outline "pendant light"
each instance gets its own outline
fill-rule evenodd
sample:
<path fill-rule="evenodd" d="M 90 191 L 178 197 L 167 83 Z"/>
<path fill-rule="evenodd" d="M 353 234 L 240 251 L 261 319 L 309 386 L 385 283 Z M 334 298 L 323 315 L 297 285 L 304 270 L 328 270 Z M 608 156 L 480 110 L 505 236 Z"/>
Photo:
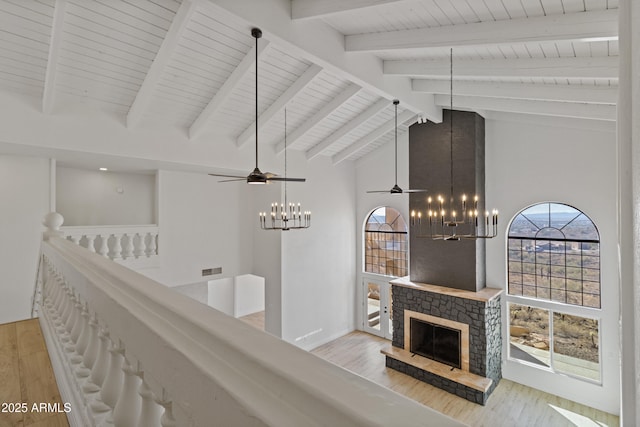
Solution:
<path fill-rule="evenodd" d="M 285 107 L 284 114 L 284 156 L 285 160 L 284 165 L 284 203 L 271 203 L 270 212 L 259 212 L 259 220 L 261 228 L 265 230 L 279 230 L 284 231 L 309 228 L 311 224 L 311 212 L 307 211 L 301 212 L 301 203 L 289 203 L 287 196 L 287 151 L 286 147 L 287 137 L 287 112 Z"/>
<path fill-rule="evenodd" d="M 453 151 L 454 133 L 453 119 L 454 115 L 453 104 L 453 52 L 451 48 L 450 53 L 450 157 L 450 196 L 448 201 L 443 195 L 438 195 L 435 202 L 430 196 L 427 200 L 426 218 L 423 220 L 421 211 L 411 211 L 410 218 L 411 227 L 417 229 L 418 237 L 426 237 L 435 240 L 457 241 L 463 239 L 488 239 L 497 236 L 498 211 L 494 209 L 490 214 L 487 209 L 484 214 L 478 212 L 479 198 L 476 194 L 472 201 L 467 199 L 466 193 L 456 198 L 454 191 L 454 170 Z M 423 234 L 423 226 L 428 226 L 428 233 Z"/>

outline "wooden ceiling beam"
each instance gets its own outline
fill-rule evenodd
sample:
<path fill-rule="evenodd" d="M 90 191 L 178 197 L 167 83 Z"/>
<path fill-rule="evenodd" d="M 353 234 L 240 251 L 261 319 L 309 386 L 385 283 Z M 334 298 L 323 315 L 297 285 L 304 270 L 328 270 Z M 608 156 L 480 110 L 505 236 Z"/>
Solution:
<path fill-rule="evenodd" d="M 58 72 L 57 73 L 58 59 L 60 50 L 60 46 L 62 38 L 67 0 L 60 0 L 55 2 L 48 55 L 43 92 L 42 103 L 42 109 L 45 114 L 51 113 L 54 103 L 55 89 Z"/>
<path fill-rule="evenodd" d="M 321 142 L 306 151 L 306 156 L 309 161 L 310 160 L 319 155 L 339 141 L 339 140 L 359 127 L 392 104 L 387 99 L 381 99 L 369 107 L 363 112 L 353 119 L 349 121 L 326 138 Z"/>
<path fill-rule="evenodd" d="M 285 90 L 283 94 L 266 109 L 258 118 L 258 131 L 265 126 L 290 102 L 313 81 L 318 74 L 322 71 L 323 68 L 313 63 L 292 85 Z M 236 140 L 236 146 L 241 147 L 255 136 L 256 128 L 255 121 L 245 129 Z"/>
<path fill-rule="evenodd" d="M 309 119 L 291 133 L 287 138 L 287 148 L 293 148 L 300 139 L 326 118 L 356 95 L 362 88 L 352 83 L 346 90 L 342 91 L 334 98 Z M 279 154 L 284 151 L 285 147 L 284 141 L 276 145 L 276 153 Z"/>
<path fill-rule="evenodd" d="M 491 97 L 515 99 L 526 99 L 544 101 L 574 102 L 616 105 L 618 90 L 617 86 L 572 85 L 536 84 L 496 82 L 454 81 L 453 93 L 458 96 L 468 96 Z M 411 82 L 414 91 L 445 95 L 449 95 L 451 90 L 450 82 L 446 80 L 420 79 L 415 79 Z"/>
<path fill-rule="evenodd" d="M 561 102 L 498 98 L 471 96 L 460 96 L 454 95 L 453 100 L 453 108 L 462 107 L 467 109 L 518 113 L 577 118 L 597 120 L 612 121 L 616 121 L 616 105 L 604 104 L 592 104 L 573 102 Z M 450 105 L 450 95 L 435 95 L 436 104 L 446 108 Z"/>
<path fill-rule="evenodd" d="M 296 20 L 309 19 L 316 19 L 362 9 L 375 7 L 392 3 L 405 2 L 409 0 L 321 0 L 291 0 L 291 11 L 292 19 Z"/>
<path fill-rule="evenodd" d="M 618 39 L 618 9 L 602 10 L 506 20 L 493 21 L 396 31 L 389 31 L 345 36 L 345 47 L 347 52 L 382 51 L 390 51 L 471 46 L 487 46 L 518 43 L 536 43 L 552 41 L 590 41 L 604 39 Z"/>
<path fill-rule="evenodd" d="M 256 57 L 256 46 L 254 45 L 234 70 L 200 114 L 193 122 L 189 129 L 189 137 L 193 139 L 203 132 L 208 122 L 220 109 L 224 103 L 238 86 L 245 76 L 252 70 L 255 65 Z M 264 54 L 270 44 L 268 40 L 264 40 L 258 44 L 258 62 Z"/>
<path fill-rule="evenodd" d="M 126 124 L 128 128 L 134 127 L 140 121 L 151 101 L 155 90 L 164 70 L 181 38 L 197 6 L 196 2 L 189 0 L 184 0 L 176 13 L 168 31 L 144 80 L 130 108 L 126 118 Z"/>
<path fill-rule="evenodd" d="M 355 154 L 380 138 L 389 132 L 394 130 L 395 126 L 395 118 L 384 123 L 373 131 L 333 156 L 332 159 L 334 165 L 338 164 L 343 161 L 348 159 Z M 405 111 L 398 115 L 398 123 L 404 123 L 417 116 L 411 111 Z"/>

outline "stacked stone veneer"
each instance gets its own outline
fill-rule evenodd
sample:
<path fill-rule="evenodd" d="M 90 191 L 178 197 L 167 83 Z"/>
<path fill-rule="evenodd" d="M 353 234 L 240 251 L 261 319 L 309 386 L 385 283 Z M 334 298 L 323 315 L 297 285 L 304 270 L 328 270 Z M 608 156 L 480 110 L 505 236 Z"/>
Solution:
<path fill-rule="evenodd" d="M 435 316 L 469 325 L 469 371 L 474 374 L 492 379 L 493 383 L 485 393 L 415 367 L 387 356 L 386 366 L 399 371 L 471 401 L 484 405 L 501 378 L 501 359 L 502 349 L 500 299 L 499 295 L 487 301 L 480 301 L 394 285 L 392 289 L 393 307 L 393 346 L 404 349 L 404 311 L 409 310 Z"/>

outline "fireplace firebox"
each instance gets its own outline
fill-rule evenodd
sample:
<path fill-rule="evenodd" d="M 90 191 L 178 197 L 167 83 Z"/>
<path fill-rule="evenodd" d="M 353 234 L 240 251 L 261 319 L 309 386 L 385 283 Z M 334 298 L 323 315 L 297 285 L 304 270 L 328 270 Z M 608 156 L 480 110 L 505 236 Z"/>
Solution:
<path fill-rule="evenodd" d="M 410 352 L 421 355 L 428 358 L 448 365 L 457 368 L 461 368 L 461 332 L 462 331 L 444 326 L 438 325 L 415 318 L 411 318 L 410 325 Z"/>

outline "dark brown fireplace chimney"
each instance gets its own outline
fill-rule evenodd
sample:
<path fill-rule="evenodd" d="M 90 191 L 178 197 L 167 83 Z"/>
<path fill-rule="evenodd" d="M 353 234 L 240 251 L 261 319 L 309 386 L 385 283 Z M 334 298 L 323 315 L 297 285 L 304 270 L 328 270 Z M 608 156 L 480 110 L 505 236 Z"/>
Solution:
<path fill-rule="evenodd" d="M 419 237 L 416 227 L 412 227 L 410 235 L 410 280 L 412 281 L 472 291 L 477 291 L 485 287 L 485 243 L 483 239 L 454 241 L 432 240 L 428 237 Z M 451 193 L 450 158 L 450 130 L 451 110 L 443 110 L 443 123 L 438 124 L 430 123 L 412 125 L 409 130 L 409 188 L 425 188 L 430 192 L 410 194 L 409 210 L 427 212 L 427 196 L 435 197 L 440 194 L 448 199 Z M 484 119 L 476 113 L 459 111 L 453 111 L 453 153 L 454 189 L 456 198 L 465 193 L 469 199 L 478 194 L 480 200 L 479 211 L 484 213 L 485 189 L 485 138 Z M 428 234 L 426 227 L 423 234 Z"/>

